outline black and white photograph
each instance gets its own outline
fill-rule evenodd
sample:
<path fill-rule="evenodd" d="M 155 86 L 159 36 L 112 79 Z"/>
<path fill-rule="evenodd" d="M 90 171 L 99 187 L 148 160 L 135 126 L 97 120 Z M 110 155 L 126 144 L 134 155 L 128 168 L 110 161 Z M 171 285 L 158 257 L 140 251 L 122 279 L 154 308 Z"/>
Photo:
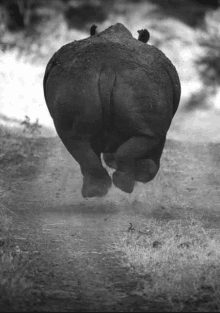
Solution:
<path fill-rule="evenodd" d="M 220 0 L 0 0 L 0 312 L 220 312 Z"/>

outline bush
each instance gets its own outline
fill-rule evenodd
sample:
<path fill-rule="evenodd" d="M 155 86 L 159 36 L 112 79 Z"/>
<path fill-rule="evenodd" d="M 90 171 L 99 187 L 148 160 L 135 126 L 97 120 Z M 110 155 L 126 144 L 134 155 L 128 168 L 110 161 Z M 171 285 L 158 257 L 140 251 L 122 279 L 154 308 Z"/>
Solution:
<path fill-rule="evenodd" d="M 220 8 L 216 11 L 212 12 L 214 11 L 208 13 L 205 19 L 205 32 L 200 32 L 198 40 L 199 45 L 202 47 L 205 53 L 196 61 L 197 66 L 198 65 L 201 78 L 205 85 L 209 88 L 211 92 L 215 92 L 217 87 L 220 85 L 220 26 Z"/>

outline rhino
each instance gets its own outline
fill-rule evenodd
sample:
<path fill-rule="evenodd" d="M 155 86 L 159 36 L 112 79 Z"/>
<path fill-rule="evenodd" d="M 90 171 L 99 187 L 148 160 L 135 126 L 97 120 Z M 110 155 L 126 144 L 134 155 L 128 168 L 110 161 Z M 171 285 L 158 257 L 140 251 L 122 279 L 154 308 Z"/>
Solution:
<path fill-rule="evenodd" d="M 43 81 L 44 95 L 47 106 L 54 123 L 57 133 L 67 150 L 78 163 L 83 177 L 83 181 L 81 193 L 83 198 L 101 197 L 106 195 L 112 185 L 127 193 L 132 193 L 136 182 L 146 183 L 155 178 L 160 166 L 160 159 L 163 151 L 167 133 L 179 104 L 181 92 L 181 86 L 177 71 L 169 59 L 157 48 L 133 37 L 130 31 L 121 22 L 116 24 L 99 33 L 82 40 L 74 41 L 63 46 L 54 54 L 47 64 Z M 114 169 L 112 177 L 104 164 Z"/>

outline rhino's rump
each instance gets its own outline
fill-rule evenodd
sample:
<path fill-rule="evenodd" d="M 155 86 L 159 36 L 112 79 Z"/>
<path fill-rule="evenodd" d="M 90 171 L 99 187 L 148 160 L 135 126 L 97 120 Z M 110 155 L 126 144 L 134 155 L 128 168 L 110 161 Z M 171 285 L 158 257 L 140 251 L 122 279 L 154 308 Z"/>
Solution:
<path fill-rule="evenodd" d="M 125 130 L 127 134 L 134 135 L 150 135 L 153 133 L 159 136 L 163 136 L 167 131 L 170 125 L 173 116 L 172 113 L 172 109 L 173 95 L 171 83 L 166 73 L 162 73 L 166 82 L 162 84 L 160 82 L 153 79 L 142 69 L 137 68 L 132 70 L 124 70 L 116 74 L 116 79 L 112 99 L 114 106 L 115 117 L 114 122 L 117 129 L 121 131 Z"/>
<path fill-rule="evenodd" d="M 48 104 L 49 110 L 52 116 L 56 128 L 59 134 L 64 133 L 66 137 L 75 136 L 83 137 L 84 136 L 91 136 L 102 128 L 102 110 L 100 101 L 100 97 L 97 86 L 98 86 L 98 73 L 93 72 L 92 75 L 88 71 L 82 75 L 75 71 L 66 73 L 57 66 L 51 71 L 46 87 L 47 91 L 47 96 L 50 100 Z"/>
<path fill-rule="evenodd" d="M 110 43 L 99 39 L 98 43 L 88 44 L 84 42 L 65 46 L 58 51 L 53 61 L 54 66 L 47 77 L 46 89 L 50 99 L 48 106 L 55 123 L 58 133 L 66 132 L 66 136 L 88 137 L 92 140 L 99 141 L 105 150 L 114 149 L 129 137 L 142 134 L 147 135 L 154 133 L 158 136 L 164 136 L 168 129 L 173 115 L 173 83 L 163 66 L 170 62 L 163 58 L 163 54 L 159 52 L 152 54 L 152 48 L 148 46 L 144 55 L 142 49 L 134 51 L 133 46 L 129 46 L 129 42 L 123 43 Z M 169 70 L 173 71 L 172 65 Z"/>

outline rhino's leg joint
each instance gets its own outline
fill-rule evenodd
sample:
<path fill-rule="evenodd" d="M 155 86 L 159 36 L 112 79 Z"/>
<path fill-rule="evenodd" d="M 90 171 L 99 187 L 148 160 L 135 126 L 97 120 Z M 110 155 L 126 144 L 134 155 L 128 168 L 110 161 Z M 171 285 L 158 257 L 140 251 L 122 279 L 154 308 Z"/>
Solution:
<path fill-rule="evenodd" d="M 159 169 L 159 163 L 158 163 L 151 159 L 147 158 L 145 159 L 141 159 L 136 161 L 135 172 L 135 180 L 139 182 L 146 183 L 152 180 L 156 175 Z"/>
<path fill-rule="evenodd" d="M 76 161 L 79 163 L 83 177 L 82 195 L 84 198 L 99 197 L 105 196 L 112 184 L 111 179 L 106 169 L 103 167 L 100 159 L 91 147 L 90 143 L 84 140 L 64 139 L 63 142 L 67 149 Z"/>
<path fill-rule="evenodd" d="M 116 169 L 117 167 L 116 159 L 114 153 L 103 153 L 103 159 L 107 166 L 111 168 Z"/>

